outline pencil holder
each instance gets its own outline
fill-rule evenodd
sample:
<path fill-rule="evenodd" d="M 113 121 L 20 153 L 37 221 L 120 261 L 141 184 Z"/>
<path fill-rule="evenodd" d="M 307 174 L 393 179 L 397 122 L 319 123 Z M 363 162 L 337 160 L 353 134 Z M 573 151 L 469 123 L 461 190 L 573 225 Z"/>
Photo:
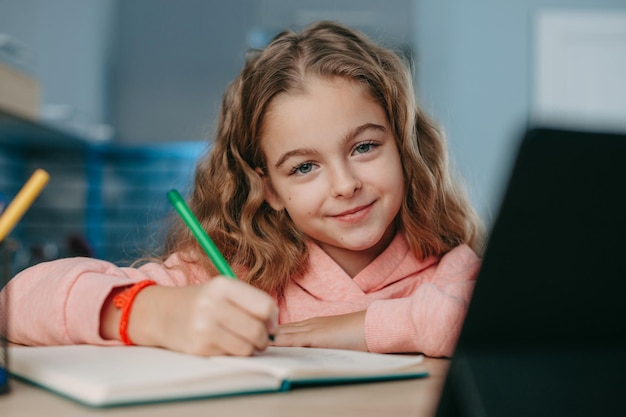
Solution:
<path fill-rule="evenodd" d="M 8 368 L 9 362 L 7 346 L 8 312 L 9 296 L 7 290 L 0 292 L 0 394 L 10 391 L 9 390 Z M 10 239 L 5 239 L 0 244 L 0 289 L 4 288 L 12 276 L 13 268 L 13 259 L 17 246 L 16 242 Z"/>

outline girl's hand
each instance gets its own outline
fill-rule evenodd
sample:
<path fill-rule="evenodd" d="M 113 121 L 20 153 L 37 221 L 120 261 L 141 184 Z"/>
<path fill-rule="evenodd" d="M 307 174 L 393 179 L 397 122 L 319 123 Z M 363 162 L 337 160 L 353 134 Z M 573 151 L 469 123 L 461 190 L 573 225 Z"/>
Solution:
<path fill-rule="evenodd" d="M 279 346 L 292 346 L 334 348 L 364 351 L 368 351 L 365 339 L 365 332 L 364 328 L 365 316 L 366 310 L 363 311 L 341 315 L 322 317 L 318 317 L 279 326 L 275 339 L 274 345 Z"/>
<path fill-rule="evenodd" d="M 141 291 L 136 298 L 130 314 L 128 329 L 130 339 L 137 345 L 157 346 L 181 352 L 205 356 L 226 354 L 226 355 L 249 356 L 256 350 L 263 350 L 268 346 L 269 334 L 275 333 L 277 326 L 278 309 L 273 299 L 264 292 L 240 281 L 218 276 L 205 284 L 183 287 L 150 286 Z"/>

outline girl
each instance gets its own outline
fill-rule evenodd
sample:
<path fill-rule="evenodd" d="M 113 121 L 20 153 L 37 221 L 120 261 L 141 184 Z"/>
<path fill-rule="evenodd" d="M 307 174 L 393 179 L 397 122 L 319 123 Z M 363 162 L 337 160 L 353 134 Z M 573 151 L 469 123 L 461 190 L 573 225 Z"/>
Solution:
<path fill-rule="evenodd" d="M 10 292 L 9 340 L 24 344 L 131 344 L 155 346 L 201 355 L 248 355 L 269 345 L 329 347 L 383 352 L 420 352 L 433 356 L 451 356 L 459 334 L 479 266 L 481 227 L 477 217 L 449 171 L 446 145 L 441 133 L 415 103 L 410 72 L 399 56 L 373 43 L 362 34 L 336 23 L 318 22 L 298 34 L 288 31 L 279 34 L 265 49 L 250 57 L 223 97 L 216 140 L 208 156 L 198 162 L 190 206 L 240 278 L 239 282 L 220 277 L 181 220 L 170 231 L 162 261 L 151 261 L 137 268 L 122 268 L 96 259 L 70 258 L 37 265 L 18 274 L 4 290 Z"/>

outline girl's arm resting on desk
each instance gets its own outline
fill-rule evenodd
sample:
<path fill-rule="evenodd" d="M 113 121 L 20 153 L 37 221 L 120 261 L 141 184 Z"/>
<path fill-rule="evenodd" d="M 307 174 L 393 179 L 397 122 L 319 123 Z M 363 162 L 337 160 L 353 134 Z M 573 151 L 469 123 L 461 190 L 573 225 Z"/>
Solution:
<path fill-rule="evenodd" d="M 466 246 L 463 245 L 454 249 L 442 257 L 432 278 L 417 288 L 410 297 L 377 301 L 371 304 L 367 311 L 365 330 L 369 351 L 386 353 L 393 352 L 420 352 L 433 357 L 449 357 L 453 354 L 471 298 L 480 264 L 479 258 Z"/>
<path fill-rule="evenodd" d="M 155 320 L 160 320 L 165 329 L 174 329 L 184 313 L 190 311 L 191 307 L 185 304 L 191 297 L 189 293 L 198 291 L 198 300 L 206 299 L 206 292 L 222 299 L 230 299 L 229 287 L 240 288 L 243 283 L 235 281 L 214 285 L 204 271 L 194 270 L 194 265 L 186 264 L 174 255 L 166 263 L 173 268 L 167 268 L 160 264 L 153 263 L 137 268 L 121 268 L 104 261 L 85 258 L 68 258 L 39 264 L 23 271 L 10 281 L 4 290 L 9 292 L 8 313 L 9 320 L 8 339 L 15 343 L 30 345 L 86 344 L 113 345 L 121 343 L 118 339 L 119 312 L 109 305 L 115 292 L 143 279 L 151 279 L 162 285 L 146 288 L 137 296 L 129 322 L 129 335 L 136 343 L 160 345 L 176 349 L 176 334 L 164 334 L 160 337 L 171 336 L 170 341 L 142 339 L 142 332 L 152 332 L 155 324 L 147 319 L 140 318 L 143 304 L 147 304 L 153 294 L 155 302 L 151 305 L 160 312 L 171 311 L 179 315 L 160 314 Z M 253 297 L 264 308 L 262 303 L 274 305 L 270 297 L 255 291 Z M 187 322 L 187 330 L 197 325 L 199 330 L 207 323 Z M 229 317 L 236 324 L 239 316 L 233 312 Z M 234 310 L 241 310 L 241 305 L 233 305 Z M 193 285 L 204 281 L 210 281 L 204 285 Z M 227 346 L 232 346 L 226 334 Z M 170 294 L 163 297 L 155 297 L 164 293 Z M 272 306 L 268 314 L 275 314 Z M 101 323 L 109 313 L 111 317 Z M 271 332 L 271 325 L 268 319 L 268 327 Z"/>
<path fill-rule="evenodd" d="M 450 357 L 454 350 L 467 309 L 467 303 L 444 294 L 435 285 L 427 284 L 422 286 L 410 297 L 397 299 L 376 301 L 368 309 L 366 317 L 366 337 L 369 351 L 386 353 L 397 352 L 419 352 L 432 357 Z"/>
<path fill-rule="evenodd" d="M 280 326 L 275 343 L 281 346 L 295 346 L 318 347 L 359 350 L 383 353 L 420 352 L 433 357 L 448 357 L 452 355 L 467 308 L 466 304 L 459 300 L 451 299 L 432 284 L 421 285 L 411 297 L 376 301 L 369 306 L 368 310 L 340 315 L 313 318 Z"/>
<path fill-rule="evenodd" d="M 466 303 L 449 297 L 432 284 L 426 284 L 419 287 L 411 297 L 376 301 L 365 311 L 340 315 L 313 318 L 280 326 L 275 343 L 281 346 L 299 346 L 349 349 L 383 353 L 420 352 L 433 357 L 448 357 L 452 355 L 467 308 Z"/>
<path fill-rule="evenodd" d="M 108 262 L 86 258 L 67 258 L 38 264 L 22 271 L 9 282 L 3 291 L 8 291 L 8 337 L 12 342 L 28 345 L 91 344 L 109 345 L 121 343 L 115 340 L 104 340 L 99 333 L 100 311 L 107 296 L 117 287 L 124 287 L 143 279 L 158 279 L 138 269 L 120 268 Z"/>
<path fill-rule="evenodd" d="M 365 311 L 335 316 L 313 318 L 280 326 L 276 341 L 279 345 L 328 347 L 362 350 L 384 353 L 405 352 L 420 352 L 433 357 L 451 356 L 457 341 L 471 296 L 480 262 L 474 253 L 466 246 L 461 246 L 446 254 L 435 267 L 436 271 L 428 281 L 421 284 L 407 297 L 374 301 Z"/>
<path fill-rule="evenodd" d="M 144 288 L 136 297 L 131 311 L 128 329 L 128 335 L 135 344 L 149 346 L 156 346 L 187 353 L 205 356 L 224 354 L 243 356 L 251 355 L 255 350 L 264 350 L 268 343 L 268 332 L 274 333 L 278 312 L 274 300 L 265 293 L 242 282 L 220 276 L 214 278 L 203 284 L 180 287 L 152 286 Z M 103 336 L 117 338 L 120 312 L 112 304 L 112 295 L 103 308 L 101 331 Z"/>
<path fill-rule="evenodd" d="M 301 346 L 346 349 L 364 351 L 368 351 L 365 335 L 365 322 L 366 310 L 357 312 L 339 315 L 322 317 L 316 317 L 297 322 L 281 325 L 276 336 L 275 344 L 281 346 Z"/>

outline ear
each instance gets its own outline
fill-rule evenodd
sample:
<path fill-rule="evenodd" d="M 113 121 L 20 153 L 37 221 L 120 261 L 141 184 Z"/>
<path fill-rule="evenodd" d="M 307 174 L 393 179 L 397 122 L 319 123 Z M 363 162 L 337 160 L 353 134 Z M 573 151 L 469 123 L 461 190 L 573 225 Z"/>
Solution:
<path fill-rule="evenodd" d="M 264 188 L 265 200 L 275 211 L 281 211 L 285 208 L 280 198 L 276 194 L 270 180 L 269 175 L 263 172 L 261 168 L 258 167 L 254 169 L 259 175 L 262 179 Z"/>

